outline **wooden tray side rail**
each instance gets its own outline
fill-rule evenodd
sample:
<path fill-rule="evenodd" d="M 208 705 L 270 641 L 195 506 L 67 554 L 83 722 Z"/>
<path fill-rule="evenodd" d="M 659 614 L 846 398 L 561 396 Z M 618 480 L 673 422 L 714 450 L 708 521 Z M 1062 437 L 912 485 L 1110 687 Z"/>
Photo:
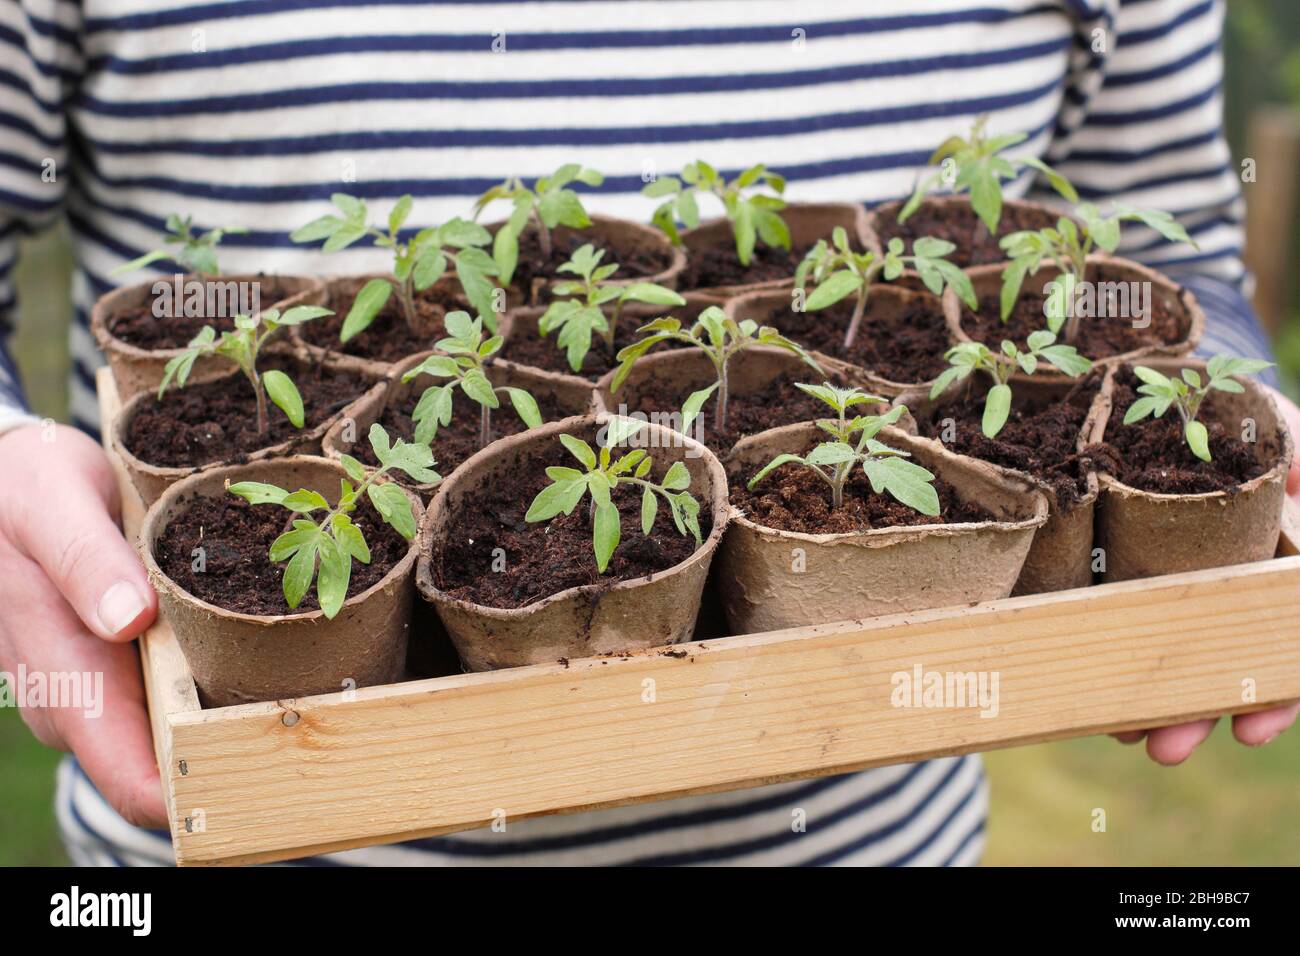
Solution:
<path fill-rule="evenodd" d="M 1300 697 L 1300 652 L 1296 616 L 1300 601 L 1300 524 L 1290 508 L 1277 559 L 1259 563 L 827 626 L 731 637 L 642 654 L 430 679 L 331 695 L 202 711 L 186 663 L 166 622 L 159 621 L 140 642 L 151 716 L 179 864 L 263 862 L 434 835 L 537 815 L 619 805 L 1252 710 Z M 140 504 L 121 474 L 127 534 L 139 527 Z M 101 409 L 107 421 L 116 404 L 111 376 L 100 372 Z"/>

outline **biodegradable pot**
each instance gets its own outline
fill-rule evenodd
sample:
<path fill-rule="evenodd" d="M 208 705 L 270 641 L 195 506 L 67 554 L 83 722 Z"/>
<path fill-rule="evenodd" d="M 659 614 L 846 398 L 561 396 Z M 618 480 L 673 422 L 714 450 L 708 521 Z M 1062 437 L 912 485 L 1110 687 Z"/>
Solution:
<path fill-rule="evenodd" d="M 418 394 L 441 381 L 431 376 L 422 376 L 410 382 L 401 382 L 402 375 L 416 367 L 434 351 L 413 355 L 395 366 L 389 378 L 365 394 L 352 409 L 350 415 L 334 422 L 322 438 L 322 448 L 327 457 L 337 460 L 344 454 L 351 454 L 354 443 L 365 442 L 371 425 L 379 421 L 387 407 L 404 404 L 413 394 Z M 486 374 L 495 387 L 511 386 L 525 389 L 536 398 L 551 398 L 568 416 L 583 415 L 592 411 L 593 391 L 590 383 L 523 366 L 497 359 L 487 365 Z M 456 397 L 457 413 L 478 415 L 477 407 L 461 394 Z M 426 500 L 434 494 L 437 484 L 416 484 L 410 486 Z M 493 411 L 493 416 L 514 415 L 513 410 L 504 399 L 502 407 Z M 433 447 L 436 457 L 438 445 L 435 437 Z M 348 441 L 349 431 L 354 438 Z"/>
<path fill-rule="evenodd" d="M 153 465 L 138 458 L 126 445 L 125 436 L 135 414 L 148 403 L 158 401 L 154 392 L 144 392 L 136 395 L 121 408 L 111 424 L 110 444 L 120 458 L 130 479 L 146 506 L 159 499 L 165 490 L 182 479 L 198 473 L 210 471 L 225 466 L 228 462 L 216 462 L 194 467 L 173 467 Z M 321 439 L 337 420 L 355 414 L 355 410 L 366 397 L 383 388 L 383 382 L 375 376 L 362 372 L 363 376 L 371 380 L 368 390 L 340 410 L 312 427 L 302 429 L 289 440 L 248 453 L 242 460 L 251 462 L 284 457 L 292 454 L 315 455 L 321 451 Z M 241 371 L 226 372 L 233 388 L 250 388 Z M 334 357 L 323 362 L 326 368 L 340 372 L 357 371 Z M 296 353 L 305 368 L 311 360 L 301 353 Z"/>
<path fill-rule="evenodd" d="M 1097 536 L 1105 557 L 1104 580 L 1108 582 L 1253 562 L 1272 558 L 1276 551 L 1286 494 L 1286 478 L 1294 453 L 1294 438 L 1269 392 L 1253 380 L 1238 378 L 1246 390 L 1239 394 L 1213 392 L 1217 419 L 1236 432 L 1246 418 L 1255 420 L 1258 440 L 1252 447 L 1261 464 L 1271 464 L 1270 470 L 1228 492 L 1219 491 L 1199 494 L 1152 493 L 1128 486 L 1110 474 L 1102 473 Z M 1141 363 L 1167 375 L 1177 376 L 1182 368 L 1193 368 L 1206 378 L 1204 361 L 1160 359 Z M 1113 379 L 1109 375 L 1103 389 L 1110 403 Z M 1121 417 L 1117 409 L 1111 420 L 1119 428 Z M 1270 446 L 1278 460 L 1271 461 Z"/>
<path fill-rule="evenodd" d="M 326 348 L 308 341 L 300 327 L 291 327 L 293 344 L 317 361 L 328 358 L 338 362 L 338 367 L 377 377 L 387 375 L 396 363 L 349 354 L 338 348 Z M 337 313 L 341 311 L 341 306 L 352 301 L 364 285 L 376 278 L 391 279 L 391 273 L 375 272 L 365 274 L 328 277 L 323 282 L 323 304 Z M 458 285 L 453 289 L 456 279 L 444 276 L 431 288 L 447 290 L 447 297 L 456 302 L 456 308 L 473 311 L 461 298 Z M 427 346 L 411 354 L 426 354 L 444 334 L 430 334 Z M 434 315 L 440 318 L 448 310 L 444 307 L 434 305 Z M 398 361 L 406 361 L 407 356 Z"/>
<path fill-rule="evenodd" d="M 888 445 L 910 452 L 915 460 L 951 485 L 963 499 L 975 501 L 1000 518 L 996 521 L 878 529 L 850 534 L 809 534 L 776 530 L 754 523 L 736 508 L 719 557 L 719 585 L 729 626 L 733 633 L 752 633 L 993 600 L 1010 596 L 1037 529 L 1047 521 L 1049 503 L 1040 489 L 1024 477 L 945 450 L 937 444 L 887 426 L 878 437 Z M 802 453 L 826 436 L 814 424 L 804 423 L 766 431 L 739 442 L 727 460 L 729 467 L 751 475 L 780 453 Z M 796 549 L 802 552 L 802 570 L 793 570 Z"/>
<path fill-rule="evenodd" d="M 100 297 L 92 308 L 91 330 L 100 348 L 105 354 L 112 371 L 120 399 L 124 402 L 142 392 L 155 392 L 163 380 L 166 363 L 183 353 L 183 348 L 145 350 L 120 339 L 109 329 L 109 321 L 115 313 L 143 305 L 152 300 L 155 286 L 160 282 L 172 283 L 172 279 L 157 279 L 119 288 Z M 275 283 L 279 294 L 265 304 L 263 311 L 272 308 L 282 311 L 298 305 L 319 305 L 324 302 L 325 290 L 321 280 L 313 276 L 236 274 L 216 277 L 210 281 L 224 283 Z M 214 380 L 228 373 L 235 365 L 219 355 L 200 359 L 191 372 L 189 381 L 197 383 Z M 289 343 L 291 335 L 284 329 L 275 334 Z M 184 282 L 199 280 L 195 274 L 182 276 Z"/>
<path fill-rule="evenodd" d="M 586 416 L 567 419 L 498 440 L 469 459 L 438 489 L 421 530 L 417 584 L 424 599 L 434 605 L 467 670 L 478 671 L 599 655 L 631 652 L 691 640 L 712 558 L 729 520 L 726 478 L 718 459 L 701 444 L 655 424 L 646 425 L 640 434 L 650 442 L 657 467 L 681 460 L 691 472 L 691 492 L 712 517 L 711 533 L 688 559 L 664 571 L 642 578 L 570 588 L 518 609 L 497 609 L 453 598 L 436 588 L 433 572 L 433 554 L 446 540 L 454 513 L 472 506 L 478 489 L 516 471 L 536 455 L 557 444 L 559 434 L 588 433 L 609 416 Z"/>
<path fill-rule="evenodd" d="M 642 411 L 642 397 L 648 390 L 660 391 L 665 382 L 670 383 L 678 395 L 672 415 L 678 414 L 682 403 L 691 393 L 712 384 L 716 379 L 714 368 L 707 355 L 700 349 L 691 348 L 653 353 L 638 359 L 616 395 L 611 391 L 615 370 L 602 377 L 596 386 L 595 402 L 597 411 L 626 415 Z M 730 397 L 737 398 L 760 392 L 786 373 L 799 372 L 808 383 L 820 383 L 828 380 L 841 385 L 848 384 L 844 376 L 833 368 L 828 368 L 820 375 L 794 354 L 774 346 L 751 346 L 731 358 L 728 367 Z M 713 423 L 716 394 L 706 405 L 692 429 L 697 440 Z M 675 420 L 657 412 L 650 415 L 652 421 L 672 428 Z M 827 407 L 825 418 L 833 413 Z"/>
<path fill-rule="evenodd" d="M 199 600 L 161 571 L 153 552 L 170 521 L 184 512 L 195 498 L 226 496 L 226 482 L 249 480 L 275 483 L 283 487 L 315 489 L 334 503 L 344 471 L 339 464 L 319 457 L 295 456 L 207 470 L 176 483 L 147 511 L 140 531 L 145 566 L 158 594 L 162 614 L 170 624 L 189 665 L 204 707 L 217 707 L 337 692 L 348 686 L 360 687 L 390 683 L 402 678 L 414 595 L 415 545 L 379 582 L 347 600 L 332 621 L 319 611 L 264 616 L 240 613 Z M 416 496 L 408 491 L 418 520 L 424 510 Z"/>
<path fill-rule="evenodd" d="M 923 288 L 909 288 L 913 281 L 921 282 L 916 273 L 904 273 L 896 283 L 874 283 L 868 299 L 863 321 L 872 318 L 894 321 L 919 304 L 930 302 L 939 321 L 947 325 L 943 300 Z M 727 315 L 737 321 L 751 319 L 762 325 L 773 325 L 784 331 L 789 324 L 782 321 L 792 310 L 791 288 L 754 291 L 729 299 L 725 308 Z M 838 371 L 849 382 L 876 394 L 891 398 L 912 389 L 927 389 L 934 381 L 904 382 L 896 381 L 868 367 L 816 350 L 811 350 L 815 358 L 825 369 Z M 946 340 L 948 346 L 954 343 L 950 331 Z M 789 335 L 793 340 L 799 341 L 798 335 Z"/>
<path fill-rule="evenodd" d="M 1048 521 L 1036 532 L 1012 595 L 1037 594 L 1092 585 L 1092 551 L 1094 544 L 1094 522 L 1100 482 L 1095 469 L 1087 470 L 1084 495 L 1067 510 L 1061 508 L 1050 486 L 1027 473 L 986 462 L 992 468 L 1029 480 L 1042 488 L 1050 507 Z M 918 423 L 934 421 L 942 416 L 944 408 L 955 403 L 983 401 L 984 389 L 975 395 L 967 395 L 966 383 L 958 383 L 932 400 L 927 389 L 908 392 L 899 396 L 896 402 L 906 405 Z M 1025 403 L 1044 404 L 1062 398 L 1077 382 L 1062 383 L 1042 380 L 1035 376 L 1015 380 L 1013 401 L 1018 405 Z M 1077 451 L 1102 440 L 1110 405 L 1109 398 L 1099 390 L 1080 429 L 1075 447 Z M 922 438 L 940 447 L 946 447 L 938 439 Z"/>
<path fill-rule="evenodd" d="M 875 235 L 868 226 L 865 207 L 855 203 L 791 203 L 779 211 L 790 232 L 792 250 L 797 259 L 820 239 L 830 240 L 836 226 L 845 228 L 855 249 L 880 253 L 881 248 Z M 682 232 L 681 238 L 688 257 L 703 250 L 720 248 L 734 250 L 735 242 L 731 221 L 723 216 Z M 792 284 L 794 276 L 793 269 L 790 276 L 774 280 L 707 287 L 702 286 L 692 290 L 728 298 L 761 289 L 786 288 Z"/>
<path fill-rule="evenodd" d="M 686 301 L 685 307 L 657 306 L 634 302 L 626 303 L 620 313 L 619 327 L 631 332 L 653 319 L 668 315 L 678 318 L 688 328 L 703 310 L 710 307 L 724 307 L 727 300 L 721 296 L 687 291 L 681 295 Z M 510 357 L 511 342 L 524 338 L 549 339 L 549 346 L 562 356 L 562 350 L 555 343 L 556 333 L 544 337 L 537 329 L 541 318 L 548 308 L 544 306 L 531 306 L 512 309 L 504 317 L 501 329 L 504 343 L 500 354 L 506 359 L 513 361 Z M 545 374 L 560 376 L 575 385 L 580 383 L 590 389 L 602 376 L 571 372 L 566 360 L 564 373 L 542 368 L 524 362 L 514 361 L 521 367 L 533 369 Z M 612 314 L 612 306 L 608 305 L 603 308 L 608 319 Z M 593 348 L 600 348 L 600 343 L 593 338 Z"/>
<path fill-rule="evenodd" d="M 1040 202 L 1004 198 L 1002 211 L 997 234 L 998 238 L 1016 231 L 1055 228 L 1061 217 L 1074 218 L 1061 210 Z M 986 243 L 989 238 L 987 229 L 971 209 L 969 197 L 965 195 L 934 195 L 926 197 L 912 218 L 917 219 L 926 208 L 936 209 L 940 215 L 950 218 L 956 216 L 969 220 L 973 238 L 977 233 Z M 896 216 L 907 200 L 897 200 L 875 206 L 867 214 L 867 224 L 883 248 L 894 236 L 903 239 L 910 253 L 910 243 L 897 227 Z M 991 249 L 981 255 L 981 263 L 973 263 L 970 243 L 960 245 L 948 259 L 965 269 L 984 264 L 1003 264 L 1005 255 L 994 241 Z"/>
<path fill-rule="evenodd" d="M 1205 316 L 1193 294 L 1159 273 L 1136 262 L 1108 255 L 1096 254 L 1087 258 L 1089 282 L 1138 282 L 1150 284 L 1153 312 L 1157 301 L 1178 317 L 1181 331 L 1180 339 L 1171 343 L 1144 346 L 1116 355 L 1094 360 L 1097 364 L 1112 365 L 1161 356 L 1176 356 L 1189 354 L 1199 342 L 1205 328 Z M 977 299 L 1000 296 L 1004 264 L 970 268 L 968 271 Z M 954 341 L 963 342 L 972 340 L 962 326 L 964 307 L 953 290 L 947 288 L 944 295 L 944 311 Z M 1035 276 L 1027 276 L 1021 290 L 1040 289 L 1061 275 L 1058 269 L 1045 264 Z M 1052 370 L 1040 370 L 1034 377 L 1064 382 L 1072 381 L 1067 376 Z"/>
<path fill-rule="evenodd" d="M 630 220 L 590 214 L 591 225 L 582 230 L 561 225 L 550 230 L 554 247 L 576 237 L 580 245 L 587 242 L 608 249 L 601 263 L 617 262 L 621 266 L 630 253 L 645 251 L 660 257 L 667 263 L 662 270 L 647 276 L 632 276 L 622 266 L 608 282 L 625 285 L 637 282 L 650 282 L 676 290 L 680 275 L 686 264 L 686 254 L 682 249 L 672 245 L 662 232 L 646 224 Z M 544 305 L 551 299 L 547 289 L 557 283 L 572 281 L 574 276 L 564 274 L 550 279 L 538 278 L 529 289 L 511 288 L 510 308 Z M 502 220 L 485 225 L 493 237 L 506 222 Z M 531 224 L 525 231 L 525 236 L 531 228 Z"/>

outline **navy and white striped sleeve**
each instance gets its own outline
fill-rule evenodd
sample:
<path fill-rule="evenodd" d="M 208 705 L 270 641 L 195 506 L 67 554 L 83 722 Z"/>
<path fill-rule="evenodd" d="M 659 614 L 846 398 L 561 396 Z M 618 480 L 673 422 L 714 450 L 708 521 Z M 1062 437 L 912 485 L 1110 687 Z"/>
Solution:
<path fill-rule="evenodd" d="M 1142 261 L 1176 278 L 1196 295 L 1207 315 L 1207 330 L 1198 352 L 1205 355 L 1220 353 L 1271 358 L 1268 340 L 1241 290 L 1248 275 L 1242 260 L 1244 207 L 1239 176 L 1223 133 L 1223 59 L 1221 43 L 1225 12 L 1224 0 L 1123 0 L 1115 12 L 1112 29 L 1106 34 L 1079 36 L 1076 53 L 1088 55 L 1099 84 L 1078 83 L 1067 90 L 1061 121 L 1046 157 L 1076 184 L 1082 200 L 1102 203 L 1117 201 L 1168 210 L 1177 216 L 1199 247 L 1169 243 L 1145 226 L 1126 224 L 1119 254 Z M 1260 377 L 1274 385 L 1270 372 Z"/>
<path fill-rule="evenodd" d="M 80 4 L 69 0 L 18 0 L 0 5 L 0 335 L 0 432 L 30 420 L 17 372 L 6 345 L 16 319 L 18 305 L 14 277 L 20 235 L 48 225 L 59 214 L 66 193 L 68 140 L 64 106 L 80 69 L 78 34 Z"/>

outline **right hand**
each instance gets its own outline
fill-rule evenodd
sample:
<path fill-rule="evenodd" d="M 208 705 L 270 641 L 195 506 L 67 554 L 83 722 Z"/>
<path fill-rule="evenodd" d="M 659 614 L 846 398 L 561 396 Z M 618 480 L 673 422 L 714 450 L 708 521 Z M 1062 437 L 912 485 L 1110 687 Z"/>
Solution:
<path fill-rule="evenodd" d="M 153 622 L 158 602 L 138 555 L 117 529 L 118 497 L 114 476 L 104 452 L 87 435 L 67 426 L 28 425 L 0 435 L 0 609 L 0 668 L 13 674 L 22 663 L 29 673 L 103 673 L 103 698 L 99 717 L 78 706 L 21 707 L 21 716 L 38 739 L 48 746 L 72 751 L 98 790 L 127 821 L 140 826 L 166 826 L 167 818 L 151 738 L 138 655 L 131 642 Z"/>

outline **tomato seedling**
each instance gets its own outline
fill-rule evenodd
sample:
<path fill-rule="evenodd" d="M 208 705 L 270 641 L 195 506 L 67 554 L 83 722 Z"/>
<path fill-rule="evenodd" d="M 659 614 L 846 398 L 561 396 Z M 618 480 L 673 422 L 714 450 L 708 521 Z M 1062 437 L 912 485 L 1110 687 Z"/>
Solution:
<path fill-rule="evenodd" d="M 930 471 L 908 460 L 910 453 L 884 444 L 875 437 L 885 426 L 895 424 L 906 411 L 906 406 L 896 406 L 883 415 L 847 416 L 850 409 L 859 404 L 881 403 L 887 400 L 852 388 L 839 388 L 828 383 L 818 386 L 799 383 L 796 387 L 828 404 L 838 414 L 835 419 L 819 420 L 817 425 L 832 436 L 832 441 L 820 443 L 805 455 L 782 454 L 775 457 L 749 480 L 747 487 L 751 490 L 774 470 L 786 464 L 798 464 L 810 470 L 830 487 L 833 510 L 843 508 L 843 489 L 856 467 L 861 467 L 875 494 L 886 493 L 908 507 L 928 516 L 938 516 L 941 504 L 932 483 L 935 477 Z"/>
<path fill-rule="evenodd" d="M 568 297 L 551 303 L 539 320 L 538 329 L 545 336 L 558 329 L 556 344 L 565 351 L 571 369 L 580 372 L 595 335 L 599 335 L 610 358 L 615 358 L 616 327 L 621 309 L 628 301 L 664 306 L 683 306 L 686 300 L 672 290 L 654 283 L 638 282 L 626 285 L 608 281 L 619 268 L 617 263 L 600 264 L 605 252 L 587 244 L 580 247 L 558 271 L 578 276 L 576 280 L 557 283 L 552 290 L 553 295 Z M 605 308 L 610 307 L 610 315 L 606 315 Z"/>
<path fill-rule="evenodd" d="M 332 313 L 328 309 L 305 305 L 290 308 L 282 314 L 274 309 L 264 311 L 255 316 L 239 315 L 234 318 L 235 330 L 222 332 L 219 338 L 213 326 L 206 326 L 190 341 L 185 349 L 166 363 L 157 395 L 159 401 L 174 379 L 177 388 L 183 388 L 197 359 L 204 355 L 221 355 L 236 364 L 253 389 L 256 397 L 256 426 L 259 434 L 265 434 L 269 428 L 267 399 L 279 407 L 296 429 L 304 426 L 305 411 L 299 391 L 287 374 L 275 368 L 259 374 L 258 363 L 262 347 L 271 335 L 281 327 L 297 325 Z"/>
<path fill-rule="evenodd" d="M 815 360 L 798 344 L 786 338 L 774 327 L 767 326 L 759 327 L 753 320 L 736 321 L 726 316 L 722 309 L 712 305 L 701 312 L 695 323 L 688 329 L 684 329 L 680 320 L 670 317 L 659 318 L 641 327 L 638 332 L 647 336 L 619 351 L 617 358 L 621 363 L 612 381 L 612 392 L 618 391 L 637 360 L 663 341 L 675 340 L 701 350 L 709 359 L 716 373 L 716 382 L 691 394 L 684 402 L 682 430 L 688 429 L 709 398 L 717 392 L 714 426 L 720 431 L 726 429 L 729 394 L 729 363 L 732 357 L 753 346 L 766 345 L 778 347 L 798 356 L 818 373 L 823 371 Z"/>
<path fill-rule="evenodd" d="M 353 560 L 368 564 L 372 557 L 363 533 L 351 518 L 363 491 L 381 518 L 409 541 L 417 533 L 413 504 L 397 484 L 378 480 L 398 470 L 420 484 L 436 484 L 442 479 L 432 468 L 434 461 L 429 445 L 398 440 L 392 444 L 386 431 L 377 423 L 371 426 L 368 438 L 381 466 L 369 472 L 359 461 L 345 454 L 341 459 L 348 478 L 342 479 L 338 503 L 332 507 L 321 493 L 303 488 L 293 492 L 268 483 L 248 481 L 229 484 L 227 491 L 254 504 L 277 504 L 294 513 L 312 517 L 294 518 L 291 529 L 283 533 L 271 545 L 268 556 L 272 563 L 287 561 L 282 577 L 282 589 L 289 608 L 296 609 L 315 580 L 318 603 L 326 618 L 334 618 L 346 600 Z"/>
<path fill-rule="evenodd" d="M 1134 374 L 1144 383 L 1136 389 L 1142 395 L 1130 405 L 1123 419 L 1123 425 L 1131 424 L 1149 415 L 1160 419 L 1171 406 L 1176 408 L 1184 426 L 1184 436 L 1190 450 L 1203 461 L 1211 461 L 1207 428 L 1197 417 L 1205 398 L 1214 390 L 1230 393 L 1241 393 L 1245 388 L 1232 376 L 1256 374 L 1271 366 L 1271 362 L 1261 360 L 1218 355 L 1207 361 L 1205 382 L 1195 369 L 1183 368 L 1179 377 L 1168 377 L 1146 366 L 1133 366 Z"/>
<path fill-rule="evenodd" d="M 843 349 L 848 350 L 855 344 L 874 280 L 881 277 L 886 281 L 897 279 L 909 264 L 915 269 L 928 289 L 937 296 L 950 286 L 971 309 L 979 307 L 969 278 L 959 267 L 943 258 L 955 249 L 954 243 L 923 236 L 914 241 L 912 255 L 904 255 L 905 243 L 899 238 L 891 238 L 883 255 L 878 257 L 873 251 L 855 252 L 850 247 L 846 229 L 835 227 L 830 245 L 823 238 L 812 248 L 796 270 L 795 279 L 799 289 L 805 292 L 810 278 L 815 286 L 804 302 L 805 311 L 815 312 L 832 306 L 851 295 L 855 296 L 854 308 L 843 341 Z"/>
<path fill-rule="evenodd" d="M 650 478 L 653 461 L 644 449 L 634 449 L 614 459 L 612 449 L 622 445 L 644 426 L 644 422 L 622 418 L 611 418 L 606 427 L 606 440 L 597 453 L 587 441 L 563 433 L 558 439 L 585 470 L 559 466 L 548 467 L 545 472 L 552 482 L 534 498 L 525 516 L 527 522 L 547 521 L 560 514 L 570 514 L 585 496 L 590 496 L 593 549 L 599 573 L 604 573 L 621 538 L 621 517 L 611 495 L 623 484 L 642 488 L 641 519 L 643 535 L 650 535 L 657 515 L 660 497 L 667 505 L 679 534 L 692 534 L 698 546 L 702 541 L 699 519 L 700 504 L 689 492 L 691 477 L 683 461 L 674 462 L 658 483 Z"/>
<path fill-rule="evenodd" d="M 408 242 L 399 234 L 411 211 L 413 201 L 410 195 L 401 196 L 390 211 L 384 228 L 368 224 L 366 202 L 341 192 L 330 197 L 342 215 L 325 215 L 293 231 L 291 240 L 302 243 L 324 240 L 322 248 L 325 252 L 337 252 L 368 236 L 377 246 L 389 250 L 393 257 L 392 274 L 367 281 L 356 296 L 340 330 L 340 341 L 346 342 L 370 326 L 393 295 L 397 296 L 402 316 L 410 328 L 416 331 L 415 296 L 434 285 L 452 265 L 465 298 L 495 327 L 494 285 L 489 277 L 497 275 L 497 265 L 483 248 L 492 238 L 482 225 L 458 218 L 418 231 Z"/>
<path fill-rule="evenodd" d="M 786 206 L 783 196 L 786 184 L 784 177 L 761 164 L 750 167 L 729 181 L 716 169 L 700 159 L 685 166 L 678 177 L 666 176 L 647 184 L 642 190 L 644 197 L 665 200 L 653 211 L 652 220 L 676 246 L 682 243 L 676 223 L 678 218 L 692 229 L 700 223 L 698 193 L 713 195 L 721 202 L 725 215 L 731 223 L 738 259 L 743 266 L 749 266 L 758 239 L 768 246 L 791 250 L 791 238 L 788 227 L 778 212 Z M 771 190 L 771 194 L 756 191 L 764 186 Z"/>
<path fill-rule="evenodd" d="M 995 438 L 1008 420 L 1012 401 L 1011 376 L 1018 370 L 1032 376 L 1040 366 L 1040 361 L 1045 361 L 1072 378 L 1086 373 L 1092 366 L 1091 361 L 1080 355 L 1072 345 L 1056 344 L 1056 334 L 1046 330 L 1038 330 L 1028 335 L 1026 351 L 1022 351 L 1012 342 L 1003 340 L 1000 352 L 995 352 L 980 342 L 963 342 L 949 349 L 945 356 L 951 365 L 935 381 L 930 392 L 930 399 L 937 398 L 951 383 L 967 379 L 974 371 L 984 372 L 993 383 L 986 396 L 982 419 L 982 432 L 989 438 Z"/>

